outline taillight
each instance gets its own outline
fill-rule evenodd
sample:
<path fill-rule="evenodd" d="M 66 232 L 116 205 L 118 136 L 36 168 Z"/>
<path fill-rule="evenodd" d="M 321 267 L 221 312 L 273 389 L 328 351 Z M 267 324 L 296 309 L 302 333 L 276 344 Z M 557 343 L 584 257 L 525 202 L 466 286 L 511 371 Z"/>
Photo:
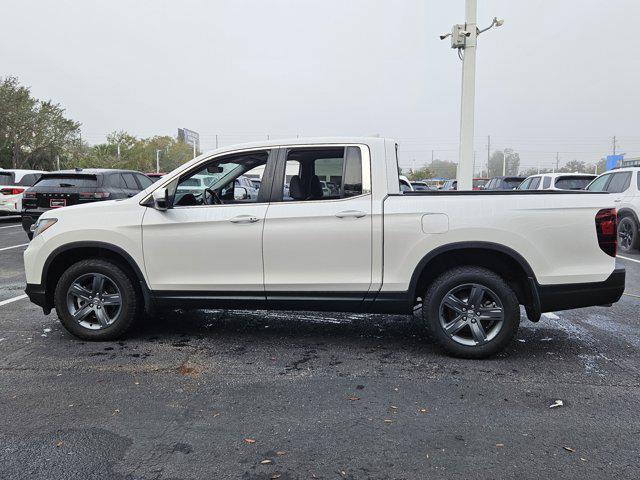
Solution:
<path fill-rule="evenodd" d="M 110 195 L 110 192 L 102 191 L 99 191 L 95 192 L 80 192 L 78 197 L 82 200 L 107 199 Z"/>
<path fill-rule="evenodd" d="M 616 257 L 617 251 L 617 213 L 615 208 L 610 209 L 601 209 L 596 215 L 595 220 L 598 242 L 601 250 L 612 257 Z"/>
<path fill-rule="evenodd" d="M 16 195 L 24 192 L 25 190 L 24 188 L 11 187 L 0 189 L 0 193 L 4 195 Z"/>

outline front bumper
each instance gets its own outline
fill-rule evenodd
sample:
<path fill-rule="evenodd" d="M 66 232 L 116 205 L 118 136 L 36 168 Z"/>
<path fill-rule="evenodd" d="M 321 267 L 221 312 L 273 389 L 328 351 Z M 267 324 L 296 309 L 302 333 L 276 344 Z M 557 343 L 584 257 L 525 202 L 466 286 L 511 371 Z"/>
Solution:
<path fill-rule="evenodd" d="M 610 305 L 619 301 L 623 294 L 625 287 L 625 282 L 626 272 L 624 267 L 617 267 L 605 281 L 601 282 L 573 284 L 543 285 L 537 285 L 540 308 L 540 312 L 549 312 L 573 309 L 594 306 Z"/>

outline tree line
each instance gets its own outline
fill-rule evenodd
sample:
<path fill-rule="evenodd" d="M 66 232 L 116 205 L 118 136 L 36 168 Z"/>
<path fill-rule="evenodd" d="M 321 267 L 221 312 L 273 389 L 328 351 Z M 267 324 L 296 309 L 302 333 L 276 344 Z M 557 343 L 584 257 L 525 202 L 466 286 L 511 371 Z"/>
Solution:
<path fill-rule="evenodd" d="M 605 158 L 596 164 L 590 164 L 584 161 L 572 160 L 557 168 L 541 168 L 533 167 L 521 170 L 519 153 L 510 148 L 492 152 L 489 158 L 488 165 L 483 165 L 482 169 L 475 169 L 476 175 L 485 178 L 503 175 L 503 171 L 506 176 L 521 176 L 525 177 L 540 173 L 549 173 L 553 171 L 561 173 L 601 173 L 605 171 Z M 456 178 L 457 164 L 451 161 L 435 159 L 424 167 L 414 170 L 402 171 L 411 180 L 422 180 L 432 178 Z"/>
<path fill-rule="evenodd" d="M 81 138 L 81 123 L 66 117 L 64 107 L 50 100 L 43 101 L 33 97 L 29 88 L 21 85 L 16 77 L 0 78 L 0 168 L 55 170 L 59 168 L 91 167 L 131 169 L 146 172 L 156 171 L 156 157 L 160 158 L 161 171 L 170 171 L 193 157 L 192 147 L 170 136 L 156 136 L 148 138 L 137 138 L 123 131 L 114 132 L 108 135 L 106 142 L 91 146 Z"/>

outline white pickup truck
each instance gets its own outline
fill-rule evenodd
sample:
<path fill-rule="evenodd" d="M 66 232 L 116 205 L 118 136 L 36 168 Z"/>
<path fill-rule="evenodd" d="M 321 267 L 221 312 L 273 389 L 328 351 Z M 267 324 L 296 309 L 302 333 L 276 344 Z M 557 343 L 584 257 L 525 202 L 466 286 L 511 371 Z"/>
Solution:
<path fill-rule="evenodd" d="M 220 149 L 188 162 L 133 198 L 58 209 L 44 213 L 34 227 L 34 238 L 24 254 L 28 296 L 48 314 L 54 306 L 65 328 L 82 339 L 105 340 L 122 336 L 139 316 L 164 308 L 220 308 L 337 311 L 412 314 L 420 304 L 424 321 L 445 351 L 458 356 L 481 358 L 500 351 L 514 338 L 520 322 L 520 304 L 531 321 L 538 321 L 542 312 L 609 304 L 618 301 L 624 291 L 625 271 L 616 267 L 616 211 L 607 193 L 547 191 L 400 191 L 396 142 L 375 138 L 327 138 L 247 144 Z M 256 199 L 234 190 L 236 177 L 262 178 Z M 195 192 L 191 177 L 207 180 Z"/>

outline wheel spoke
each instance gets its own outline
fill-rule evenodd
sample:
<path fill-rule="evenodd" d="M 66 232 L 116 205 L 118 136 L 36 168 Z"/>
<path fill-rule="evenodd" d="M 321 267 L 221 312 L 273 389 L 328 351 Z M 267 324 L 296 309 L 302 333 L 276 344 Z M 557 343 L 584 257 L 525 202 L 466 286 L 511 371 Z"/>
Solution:
<path fill-rule="evenodd" d="M 444 301 L 444 305 L 458 313 L 461 314 L 463 313 L 463 308 L 465 311 L 468 305 L 453 294 L 448 294 Z"/>
<path fill-rule="evenodd" d="M 89 304 L 87 304 L 76 311 L 73 315 L 73 319 L 78 322 L 83 320 L 93 311 L 93 307 Z"/>
<path fill-rule="evenodd" d="M 119 294 L 106 294 L 101 297 L 104 306 L 116 306 L 121 304 L 121 299 Z"/>
<path fill-rule="evenodd" d="M 468 300 L 469 305 L 473 307 L 474 309 L 479 307 L 484 296 L 484 288 L 478 285 L 473 285 L 469 297 L 469 302 Z"/>
<path fill-rule="evenodd" d="M 452 336 L 459 332 L 466 324 L 467 326 L 467 321 L 461 316 L 457 317 L 451 322 L 444 327 L 446 333 L 450 336 Z"/>
<path fill-rule="evenodd" d="M 105 308 L 99 308 L 95 310 L 96 316 L 101 326 L 104 327 L 108 326 L 109 322 L 109 318 L 104 309 Z"/>
<path fill-rule="evenodd" d="M 480 319 L 485 320 L 501 320 L 503 317 L 503 310 L 498 307 L 483 307 L 479 309 L 480 313 Z"/>
<path fill-rule="evenodd" d="M 104 283 L 105 277 L 101 275 L 97 274 L 93 276 L 92 291 L 95 294 L 103 292 L 104 287 Z"/>
<path fill-rule="evenodd" d="M 487 338 L 486 333 L 483 326 L 480 321 L 469 323 L 473 338 L 478 345 L 485 343 Z"/>
<path fill-rule="evenodd" d="M 88 289 L 77 283 L 75 283 L 71 286 L 70 291 L 70 293 L 76 297 L 86 301 L 90 301 L 91 293 Z"/>

